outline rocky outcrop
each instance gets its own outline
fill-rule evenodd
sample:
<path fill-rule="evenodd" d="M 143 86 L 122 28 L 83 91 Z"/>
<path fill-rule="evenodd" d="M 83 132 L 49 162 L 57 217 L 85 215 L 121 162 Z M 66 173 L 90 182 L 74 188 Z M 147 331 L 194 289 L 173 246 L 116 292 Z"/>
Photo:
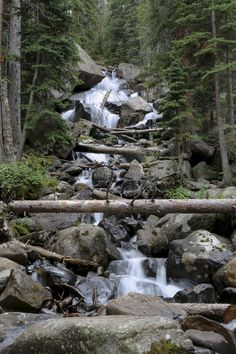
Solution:
<path fill-rule="evenodd" d="M 178 309 L 178 307 L 174 307 L 169 304 L 160 297 L 154 297 L 147 295 L 140 294 L 134 293 L 129 293 L 128 295 L 120 297 L 116 299 L 109 302 L 106 307 L 107 315 L 122 315 L 145 316 L 158 316 L 165 317 L 171 319 L 177 318 L 182 319 L 186 317 L 186 313 L 183 309 Z"/>
<path fill-rule="evenodd" d="M 81 46 L 77 45 L 79 60 L 75 69 L 79 74 L 79 80 L 80 80 L 84 81 L 82 83 L 78 83 L 75 89 L 75 91 L 81 91 L 88 90 L 100 82 L 105 76 L 101 68 L 94 61 L 85 51 Z"/>
<path fill-rule="evenodd" d="M 0 297 L 0 306 L 6 311 L 32 312 L 38 312 L 46 303 L 50 302 L 52 298 L 51 293 L 47 290 L 38 282 L 33 281 L 32 278 L 20 270 L 13 270 L 5 288 Z"/>
<path fill-rule="evenodd" d="M 177 303 L 215 303 L 217 299 L 216 298 L 216 293 L 214 287 L 210 284 L 199 284 L 189 289 L 180 290 L 182 291 L 177 292 L 173 298 Z"/>
<path fill-rule="evenodd" d="M 90 353 L 97 354 L 145 354 L 157 352 L 165 353 L 166 348 L 172 348 L 180 353 L 184 353 L 193 349 L 192 342 L 186 337 L 176 321 L 157 316 L 144 316 L 141 318 L 129 316 L 107 316 L 96 318 L 75 318 L 51 319 L 32 326 L 17 338 L 10 347 L 3 352 L 3 354 L 54 354 L 58 353 L 63 354 L 86 354 Z"/>
<path fill-rule="evenodd" d="M 133 82 L 137 79 L 140 73 L 140 69 L 139 66 L 133 64 L 127 63 L 120 63 L 117 70 L 117 76 L 127 81 L 128 83 Z"/>
<path fill-rule="evenodd" d="M 228 262 L 215 273 L 213 280 L 215 284 L 218 288 L 229 287 L 235 287 L 236 289 L 236 257 L 233 258 L 233 259 Z"/>
<path fill-rule="evenodd" d="M 138 97 L 132 97 L 127 100 L 121 107 L 120 112 L 120 119 L 117 126 L 120 128 L 127 126 L 135 125 L 136 124 L 143 120 L 144 116 L 148 113 L 153 111 L 153 109 L 151 105 L 141 97 L 137 96 Z"/>
<path fill-rule="evenodd" d="M 194 232 L 184 239 L 173 241 L 169 244 L 170 250 L 167 262 L 167 272 L 169 277 L 180 279 L 187 279 L 196 284 L 206 282 L 210 282 L 214 273 L 222 266 L 234 256 L 231 251 L 231 247 L 227 239 L 214 235 L 207 231 L 203 230 L 199 230 Z"/>
<path fill-rule="evenodd" d="M 106 244 L 107 236 L 105 232 L 102 228 L 92 225 L 82 223 L 77 227 L 69 228 L 59 232 L 58 235 L 57 240 L 54 245 L 54 250 L 58 253 L 65 256 L 88 260 L 97 262 L 101 265 L 106 265 L 108 260 L 108 256 L 106 250 Z"/>

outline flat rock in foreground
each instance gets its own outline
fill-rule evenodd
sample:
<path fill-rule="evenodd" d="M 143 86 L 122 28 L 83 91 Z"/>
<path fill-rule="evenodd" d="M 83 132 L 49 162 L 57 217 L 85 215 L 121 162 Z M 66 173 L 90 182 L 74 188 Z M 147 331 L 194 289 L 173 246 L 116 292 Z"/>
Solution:
<path fill-rule="evenodd" d="M 144 316 L 140 317 L 124 316 L 107 316 L 105 317 L 83 318 L 75 318 L 51 319 L 32 326 L 17 338 L 11 346 L 3 350 L 2 354 L 59 354 L 79 354 L 144 354 L 153 353 L 162 348 L 168 347 L 179 348 L 178 353 L 186 353 L 193 348 L 191 341 L 185 337 L 177 322 L 166 318 L 155 316 Z"/>

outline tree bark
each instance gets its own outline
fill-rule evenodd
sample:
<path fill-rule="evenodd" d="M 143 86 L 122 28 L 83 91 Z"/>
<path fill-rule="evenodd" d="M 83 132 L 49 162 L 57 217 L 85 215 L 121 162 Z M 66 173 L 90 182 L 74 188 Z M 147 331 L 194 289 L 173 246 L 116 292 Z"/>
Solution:
<path fill-rule="evenodd" d="M 45 200 L 29 201 L 15 201 L 7 205 L 7 207 L 10 211 L 17 212 L 45 213 L 50 212 L 77 213 L 85 213 L 104 212 L 112 214 L 122 213 L 123 214 L 154 214 L 163 215 L 169 213 L 218 213 L 225 213 L 232 214 L 236 212 L 236 199 L 199 199 L 185 200 L 157 199 L 153 201 L 149 199 L 141 199 L 133 201 L 126 199 L 122 199 L 120 200 L 110 200 L 109 202 L 102 200 L 81 200 L 77 201 L 67 200 L 49 201 Z"/>
<path fill-rule="evenodd" d="M 232 70 L 228 68 L 227 71 L 227 97 L 228 115 L 228 123 L 233 127 L 234 127 L 235 121 L 234 109 L 233 94 L 233 75 Z M 227 64 L 229 64 L 230 59 L 230 55 L 228 47 L 227 50 L 227 54 L 226 52 L 227 60 Z"/>
<path fill-rule="evenodd" d="M 13 140 L 16 150 L 20 144 L 21 140 L 21 66 L 20 62 L 21 48 L 21 16 L 20 12 L 21 8 L 21 0 L 12 0 L 11 4 L 10 23 L 9 53 L 10 60 L 9 61 L 9 103 L 11 115 L 11 123 L 13 135 Z"/>
<path fill-rule="evenodd" d="M 12 130 L 11 123 L 10 111 L 8 98 L 7 91 L 7 82 L 4 78 L 3 80 L 2 78 L 0 86 L 1 98 L 1 104 L 2 126 L 2 135 L 3 141 L 4 157 L 5 161 L 10 162 L 14 161 L 15 159 Z"/>
<path fill-rule="evenodd" d="M 82 144 L 80 143 L 76 145 L 75 151 L 84 152 L 100 153 L 109 154 L 115 154 L 140 158 L 144 157 L 144 155 L 151 154 L 155 154 L 155 153 L 159 156 L 163 156 L 170 150 L 166 149 L 161 149 L 157 147 L 142 148 L 138 147 L 122 147 L 116 146 L 118 147 L 111 146 L 113 147 L 102 145 Z"/>
<path fill-rule="evenodd" d="M 232 175 L 229 164 L 227 148 L 225 137 L 224 128 L 224 121 L 222 115 L 222 110 L 220 98 L 220 83 L 219 74 L 217 71 L 214 75 L 215 97 L 216 112 L 218 127 L 218 133 L 220 149 L 223 174 L 223 178 L 222 183 L 225 186 L 232 185 Z M 215 66 L 219 63 L 216 41 L 217 37 L 216 24 L 216 18 L 214 9 L 212 9 L 212 32 L 214 43 Z M 214 6 L 214 0 L 212 0 L 212 6 Z"/>
<path fill-rule="evenodd" d="M 2 70 L 3 56 L 2 43 L 2 39 L 3 21 L 3 0 L 0 0 L 0 84 L 2 80 Z M 3 123 L 2 120 L 2 106 L 0 101 L 0 160 L 5 160 L 4 148 L 2 132 Z M 1 84 L 0 86 L 0 91 L 1 89 Z M 1 95 L 1 90 L 0 93 Z"/>

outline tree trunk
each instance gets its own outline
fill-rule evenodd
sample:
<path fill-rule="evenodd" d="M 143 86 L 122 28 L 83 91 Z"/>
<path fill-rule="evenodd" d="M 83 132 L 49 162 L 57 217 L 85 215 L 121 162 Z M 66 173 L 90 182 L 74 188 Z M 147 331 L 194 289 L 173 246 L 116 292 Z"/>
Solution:
<path fill-rule="evenodd" d="M 233 92 L 233 76 L 232 69 L 231 71 L 228 67 L 227 72 L 227 97 L 228 115 L 228 123 L 233 127 L 234 127 L 235 121 L 234 111 Z M 229 50 L 228 48 L 226 53 L 227 59 L 227 64 L 229 64 L 230 57 Z"/>
<path fill-rule="evenodd" d="M 13 140 L 15 148 L 18 149 L 21 141 L 21 66 L 20 62 L 21 48 L 21 16 L 20 12 L 21 8 L 21 0 L 12 0 L 11 4 L 10 23 L 9 53 L 10 60 L 9 61 L 9 103 L 11 115 L 11 123 L 13 135 Z"/>
<path fill-rule="evenodd" d="M 9 162 L 14 161 L 15 159 L 12 130 L 11 123 L 10 111 L 7 93 L 7 84 L 6 80 L 2 79 L 1 82 L 0 86 L 1 98 L 1 103 L 2 125 L 2 136 L 3 140 L 4 156 L 6 161 Z"/>
<path fill-rule="evenodd" d="M 223 173 L 223 177 L 222 184 L 225 186 L 232 185 L 232 176 L 229 164 L 227 148 L 224 131 L 224 121 L 222 115 L 222 110 L 220 98 L 220 85 L 219 74 L 217 71 L 214 75 L 215 96 L 216 112 L 218 127 L 219 144 L 220 146 L 221 160 Z M 215 12 L 213 8 L 212 13 L 212 32 L 214 43 L 215 67 L 219 62 L 219 60 L 217 50 L 216 41 L 217 37 L 216 26 L 216 21 Z M 214 6 L 214 0 L 212 0 L 212 6 Z"/>
<path fill-rule="evenodd" d="M 2 67 L 3 59 L 2 42 L 2 38 L 3 20 L 3 0 L 0 0 L 0 82 L 1 84 L 2 78 Z M 0 102 L 0 160 L 5 160 L 4 149 L 3 139 L 2 132 L 3 123 L 2 120 L 2 109 L 1 100 Z M 0 84 L 0 91 L 1 90 L 1 85 Z M 1 95 L 1 91 L 0 92 L 0 96 Z"/>
<path fill-rule="evenodd" d="M 236 199 L 203 199 L 185 200 L 157 199 L 153 201 L 149 199 L 141 199 L 133 201 L 126 199 L 122 199 L 120 200 L 112 200 L 108 201 L 100 200 L 82 200 L 78 201 L 66 200 L 51 201 L 47 200 L 29 201 L 15 201 L 7 205 L 10 211 L 17 212 L 45 213 L 49 212 L 78 213 L 87 213 L 104 212 L 112 214 L 122 213 L 123 214 L 154 214 L 163 215 L 169 213 L 200 213 L 204 214 L 215 213 L 235 213 L 236 209 Z"/>

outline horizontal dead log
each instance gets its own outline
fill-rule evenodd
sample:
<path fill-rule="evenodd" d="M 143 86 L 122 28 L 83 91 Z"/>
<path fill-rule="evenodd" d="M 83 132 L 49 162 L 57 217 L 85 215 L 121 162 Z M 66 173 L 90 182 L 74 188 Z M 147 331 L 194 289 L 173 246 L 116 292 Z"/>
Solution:
<path fill-rule="evenodd" d="M 114 154 L 126 156 L 139 157 L 144 157 L 145 155 L 152 154 L 157 154 L 158 156 L 162 156 L 166 154 L 167 149 L 161 149 L 157 147 L 142 148 L 138 147 L 126 147 L 112 146 L 100 145 L 84 144 L 80 143 L 75 147 L 75 151 L 84 152 L 99 153 L 110 154 Z"/>
<path fill-rule="evenodd" d="M 95 123 L 92 123 L 92 125 L 93 127 L 102 131 L 110 135 L 116 135 L 116 132 L 113 132 L 111 128 L 107 128 L 99 125 Z M 136 139 L 133 138 L 126 135 L 124 130 L 124 132 L 121 132 L 117 134 L 120 135 L 121 138 L 129 142 L 136 142 Z"/>
<path fill-rule="evenodd" d="M 122 213 L 123 214 L 152 214 L 163 215 L 169 213 L 236 213 L 236 199 L 185 199 L 181 200 L 169 199 L 157 199 L 153 201 L 149 199 L 141 199 L 133 201 L 123 199 L 121 200 L 110 200 L 109 202 L 102 200 L 60 200 L 54 201 L 48 200 L 26 201 L 15 201 L 8 204 L 7 209 L 8 211 L 19 212 L 44 213 L 51 212 L 76 213 L 83 213 L 106 212 L 112 214 Z"/>

